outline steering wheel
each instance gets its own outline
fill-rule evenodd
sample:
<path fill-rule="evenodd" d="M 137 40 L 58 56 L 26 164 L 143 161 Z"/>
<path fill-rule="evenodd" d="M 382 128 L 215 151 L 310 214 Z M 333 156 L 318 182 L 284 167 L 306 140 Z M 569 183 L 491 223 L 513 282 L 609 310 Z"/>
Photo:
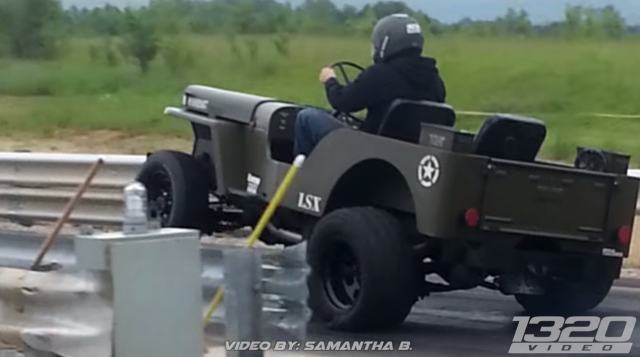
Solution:
<path fill-rule="evenodd" d="M 362 72 L 362 71 L 366 70 L 363 67 L 355 63 L 347 61 L 340 61 L 331 65 L 330 67 L 334 69 L 339 69 L 346 83 L 347 84 L 352 83 L 351 82 L 345 70 L 345 67 L 350 67 L 355 68 Z"/>
<path fill-rule="evenodd" d="M 352 83 L 345 70 L 346 67 L 350 67 L 355 68 L 362 72 L 362 71 L 366 70 L 363 67 L 355 63 L 347 61 L 340 61 L 329 66 L 334 69 L 338 69 L 342 75 L 346 84 Z M 364 122 L 364 119 L 358 117 L 350 113 L 335 111 L 334 116 L 348 125 L 357 128 Z"/>

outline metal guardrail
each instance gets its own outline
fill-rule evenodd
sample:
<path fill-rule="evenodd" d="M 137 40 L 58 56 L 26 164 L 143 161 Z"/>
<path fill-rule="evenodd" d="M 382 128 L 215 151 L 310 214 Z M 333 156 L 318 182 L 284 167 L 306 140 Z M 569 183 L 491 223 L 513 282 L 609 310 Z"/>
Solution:
<path fill-rule="evenodd" d="M 58 272 L 37 272 L 21 269 L 0 268 L 0 338 L 2 342 L 0 349 L 0 357 L 10 357 L 10 352 L 25 351 L 38 357 L 42 355 L 41 351 L 47 351 L 49 356 L 61 355 L 70 357 L 75 356 L 109 357 L 113 317 L 110 301 L 103 297 L 109 295 L 109 284 L 105 275 L 95 274 L 73 274 Z"/>
<path fill-rule="evenodd" d="M 104 159 L 104 165 L 93 180 L 91 185 L 70 217 L 70 222 L 104 225 L 118 225 L 122 224 L 123 201 L 122 192 L 126 184 L 132 181 L 136 173 L 145 160 L 146 156 L 124 155 L 58 154 L 54 153 L 23 153 L 1 152 L 0 157 L 0 217 L 25 225 L 30 225 L 38 221 L 53 221 L 57 219 L 65 206 L 83 180 L 90 166 L 100 158 Z"/>
<path fill-rule="evenodd" d="M 23 225 L 30 225 L 38 221 L 56 221 L 65 205 L 73 195 L 76 188 L 80 185 L 90 166 L 101 157 L 105 163 L 71 216 L 69 222 L 110 226 L 122 224 L 123 201 L 122 192 L 125 185 L 133 180 L 137 171 L 147 158 L 143 155 L 122 155 L 23 153 L 0 152 L 0 218 L 4 218 Z M 629 170 L 629 175 L 640 178 L 640 169 Z"/>
<path fill-rule="evenodd" d="M 203 316 L 207 304 L 219 288 L 224 285 L 227 297 L 211 319 L 208 329 L 225 334 L 225 340 L 279 340 L 302 341 L 306 336 L 306 327 L 311 315 L 306 303 L 308 294 L 306 280 L 309 268 L 306 264 L 304 243 L 290 248 L 280 249 L 242 248 L 218 245 L 201 245 L 200 250 L 201 272 L 199 279 L 202 289 L 201 311 Z M 0 232 L 0 267 L 18 269 L 29 269 L 46 236 L 29 232 Z M 52 246 L 42 264 L 55 267 L 58 280 L 67 273 L 67 284 L 82 280 L 77 274 L 86 264 L 87 258 L 79 257 L 78 238 L 71 236 L 60 236 Z M 55 310 L 56 314 L 72 313 L 71 309 L 77 309 L 81 307 L 62 304 Z M 2 316 L 2 287 L 0 287 L 0 337 L 4 329 Z M 250 264 L 258 264 L 259 274 L 251 274 Z M 44 320 L 48 318 L 47 310 L 39 310 Z M 100 268 L 99 259 L 90 263 Z M 169 268 L 180 262 L 165 263 Z M 121 233 L 106 233 L 107 238 Z M 255 314 L 257 308 L 263 314 Z M 0 278 L 4 274 L 0 268 Z M 163 229 L 169 234 L 172 230 Z M 0 349 L 0 356 L 5 356 Z M 257 291 L 256 284 L 261 287 Z M 77 356 L 70 352 L 69 356 Z M 136 268 L 132 266 L 123 269 Z"/>

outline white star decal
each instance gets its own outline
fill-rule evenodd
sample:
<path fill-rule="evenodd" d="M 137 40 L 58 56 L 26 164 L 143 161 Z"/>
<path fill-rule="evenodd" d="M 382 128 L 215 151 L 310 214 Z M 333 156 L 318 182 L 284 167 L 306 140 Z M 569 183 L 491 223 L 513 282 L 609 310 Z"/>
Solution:
<path fill-rule="evenodd" d="M 431 155 L 426 155 L 420 162 L 418 169 L 418 179 L 423 187 L 430 187 L 434 185 L 437 181 L 439 177 L 440 166 L 437 158 Z"/>

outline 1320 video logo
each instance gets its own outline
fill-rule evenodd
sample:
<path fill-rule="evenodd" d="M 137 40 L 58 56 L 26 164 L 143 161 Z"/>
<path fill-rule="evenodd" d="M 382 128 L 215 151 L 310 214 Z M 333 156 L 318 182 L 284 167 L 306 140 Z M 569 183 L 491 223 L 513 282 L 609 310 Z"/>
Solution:
<path fill-rule="evenodd" d="M 542 316 L 536 317 L 518 316 L 513 318 L 518 324 L 509 352 L 510 354 L 589 353 L 604 353 L 629 354 L 633 344 L 628 342 L 632 336 L 636 323 L 636 318 L 627 316 L 612 316 L 603 318 L 592 316 L 585 316 L 564 318 L 557 316 Z M 526 333 L 529 326 L 546 324 L 539 327 L 540 335 Z M 622 333 L 615 331 L 615 336 L 609 335 L 610 326 L 615 323 L 622 327 Z M 595 332 L 595 336 L 586 336 L 586 332 Z M 551 326 L 545 325 L 552 322 Z"/>

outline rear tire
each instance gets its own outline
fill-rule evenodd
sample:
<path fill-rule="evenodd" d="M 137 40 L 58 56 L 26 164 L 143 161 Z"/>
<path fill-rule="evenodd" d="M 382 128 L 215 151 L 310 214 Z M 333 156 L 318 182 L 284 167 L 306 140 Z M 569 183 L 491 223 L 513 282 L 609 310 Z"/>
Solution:
<path fill-rule="evenodd" d="M 379 209 L 368 207 L 354 207 L 341 209 L 331 212 L 320 220 L 313 229 L 308 245 L 308 259 L 311 270 L 309 281 L 310 306 L 316 318 L 326 323 L 330 329 L 354 332 L 389 329 L 401 324 L 406 318 L 417 298 L 418 272 L 411 247 L 399 221 L 389 213 Z M 351 258 L 354 263 L 352 268 L 346 268 Z M 348 275 L 353 271 L 355 278 Z M 344 269 L 337 268 L 344 265 Z"/>
<path fill-rule="evenodd" d="M 206 234 L 208 211 L 209 192 L 206 172 L 193 157 L 185 153 L 174 151 L 166 150 L 156 152 L 149 156 L 137 175 L 136 180 L 144 184 L 147 189 L 150 204 L 155 204 L 161 223 L 162 227 L 169 227 L 197 229 Z"/>
<path fill-rule="evenodd" d="M 538 316 L 544 316 L 557 315 L 561 316 L 576 315 L 581 315 L 588 312 L 598 306 L 607 296 L 614 282 L 614 278 L 600 277 L 593 281 L 585 281 L 575 282 L 561 281 L 549 283 L 544 287 L 549 291 L 543 295 L 515 295 L 516 301 L 524 308 L 527 313 Z"/>

